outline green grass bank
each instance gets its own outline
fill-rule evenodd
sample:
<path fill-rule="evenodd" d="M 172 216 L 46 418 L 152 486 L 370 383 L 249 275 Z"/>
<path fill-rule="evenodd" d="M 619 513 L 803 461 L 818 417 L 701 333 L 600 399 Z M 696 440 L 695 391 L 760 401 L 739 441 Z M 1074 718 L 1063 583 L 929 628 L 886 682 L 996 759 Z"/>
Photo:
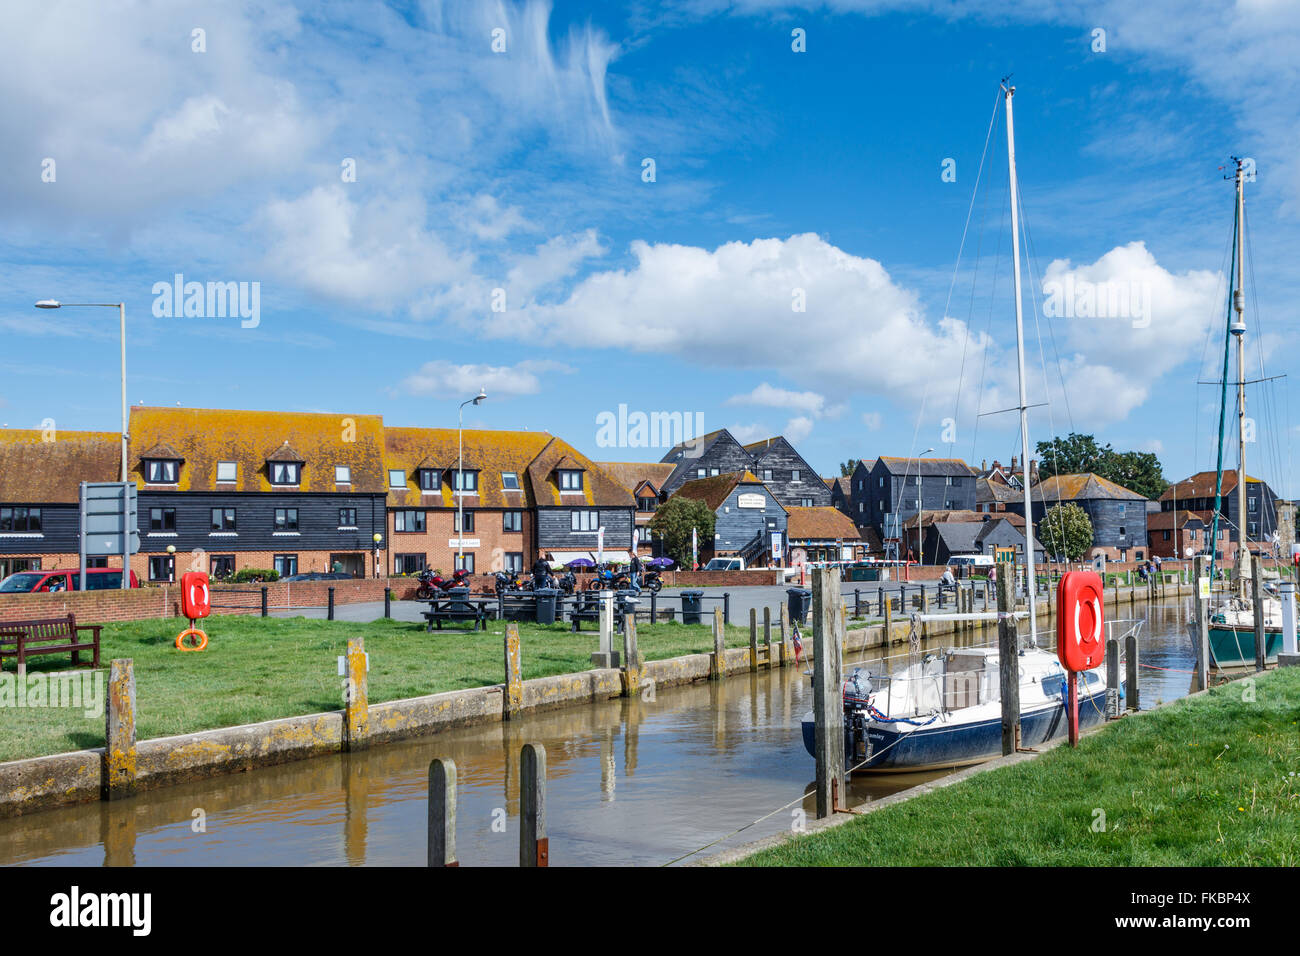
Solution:
<path fill-rule="evenodd" d="M 835 827 L 796 837 L 737 862 L 739 866 L 1300 866 L 1300 668 L 1284 668 L 1253 679 L 1235 681 L 1146 713 L 1126 717 L 1083 739 L 1076 751 L 1062 745 L 1035 759 L 973 775 L 965 780 L 882 808 Z"/>
<path fill-rule="evenodd" d="M 175 636 L 189 624 L 182 618 L 104 625 L 101 642 L 102 672 L 112 658 L 132 658 L 137 689 L 137 734 L 142 740 L 342 708 L 341 679 L 337 677 L 336 658 L 345 653 L 348 638 L 364 637 L 371 667 L 368 683 L 370 704 L 501 683 L 504 679 L 503 622 L 489 622 L 487 632 L 453 628 L 426 633 L 423 625 L 381 619 L 367 624 L 300 618 L 221 616 L 204 622 L 210 641 L 206 651 L 187 653 L 174 648 Z M 0 706 L 0 762 L 104 746 L 104 714 L 87 718 L 81 710 L 68 708 Z M 573 635 L 566 627 L 520 623 L 523 679 L 589 671 L 599 635 L 589 629 Z M 713 651 L 711 627 L 676 623 L 638 624 L 638 648 L 645 661 Z M 30 660 L 27 675 L 71 672 L 68 654 Z M 748 628 L 728 627 L 726 636 L 728 647 L 748 646 Z M 14 681 L 14 662 L 6 659 L 5 680 Z"/>

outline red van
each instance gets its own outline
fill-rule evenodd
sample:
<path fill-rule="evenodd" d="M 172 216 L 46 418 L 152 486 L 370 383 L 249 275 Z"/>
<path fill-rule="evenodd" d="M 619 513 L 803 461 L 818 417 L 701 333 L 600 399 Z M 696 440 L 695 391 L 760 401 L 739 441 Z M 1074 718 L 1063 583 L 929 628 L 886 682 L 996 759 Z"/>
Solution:
<path fill-rule="evenodd" d="M 79 590 L 80 580 L 79 568 L 42 571 L 24 571 L 15 573 L 0 581 L 0 593 L 46 593 L 70 590 Z M 108 590 L 121 588 L 121 568 L 93 568 L 86 570 L 86 590 Z M 140 587 L 137 575 L 131 570 L 129 585 L 132 589 Z"/>

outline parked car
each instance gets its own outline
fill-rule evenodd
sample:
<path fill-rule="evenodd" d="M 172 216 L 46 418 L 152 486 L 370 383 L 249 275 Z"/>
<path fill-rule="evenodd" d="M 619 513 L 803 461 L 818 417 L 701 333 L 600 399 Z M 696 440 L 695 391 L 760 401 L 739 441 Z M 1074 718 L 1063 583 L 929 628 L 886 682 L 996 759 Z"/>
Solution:
<path fill-rule="evenodd" d="M 12 574 L 0 582 L 0 593 L 47 593 L 80 589 L 80 569 L 60 569 L 44 571 L 23 571 Z M 110 568 L 93 568 L 86 570 L 86 590 L 109 590 L 121 588 L 121 570 Z M 140 588 L 137 576 L 133 570 L 130 574 L 129 587 Z"/>

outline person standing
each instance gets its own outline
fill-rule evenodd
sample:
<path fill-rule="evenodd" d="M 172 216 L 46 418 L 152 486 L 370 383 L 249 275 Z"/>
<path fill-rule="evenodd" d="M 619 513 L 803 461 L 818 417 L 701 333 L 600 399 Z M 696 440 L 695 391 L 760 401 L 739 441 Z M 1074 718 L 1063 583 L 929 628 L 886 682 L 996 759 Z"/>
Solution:
<path fill-rule="evenodd" d="M 550 566 L 544 555 L 540 555 L 534 564 L 532 569 L 533 583 L 534 589 L 539 589 L 548 587 L 550 582 L 551 570 Z"/>
<path fill-rule="evenodd" d="M 639 577 L 642 567 L 639 557 L 635 551 L 633 551 L 629 565 L 629 569 L 630 583 L 632 590 L 640 591 Z"/>

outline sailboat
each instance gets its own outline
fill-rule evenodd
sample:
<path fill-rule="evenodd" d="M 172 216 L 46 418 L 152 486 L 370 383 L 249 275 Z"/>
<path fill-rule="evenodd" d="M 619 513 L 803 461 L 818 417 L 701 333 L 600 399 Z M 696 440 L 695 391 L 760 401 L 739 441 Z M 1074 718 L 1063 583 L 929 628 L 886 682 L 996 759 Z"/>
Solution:
<path fill-rule="evenodd" d="M 1247 478 L 1245 467 L 1246 434 L 1244 341 L 1246 332 L 1244 279 L 1245 217 L 1244 185 L 1246 180 L 1244 160 L 1235 159 L 1235 216 L 1233 269 L 1235 281 L 1231 290 L 1229 336 L 1225 344 L 1220 412 L 1219 453 L 1216 470 L 1215 509 L 1212 523 L 1210 547 L 1212 581 L 1217 546 L 1223 475 L 1222 448 L 1223 422 L 1226 414 L 1228 355 L 1235 341 L 1237 372 L 1238 447 L 1239 455 L 1236 485 L 1240 545 L 1236 561 L 1236 582 L 1238 592 L 1211 610 L 1208 625 L 1210 663 L 1217 668 L 1224 669 L 1252 665 L 1256 662 L 1255 611 L 1252 599 L 1246 592 L 1250 555 L 1246 542 Z M 1265 635 L 1265 662 L 1276 662 L 1282 643 L 1282 616 L 1280 600 L 1266 593 L 1262 598 Z M 1199 633 L 1193 634 L 1189 631 L 1194 648 L 1199 648 Z"/>
<path fill-rule="evenodd" d="M 843 687 L 846 766 L 851 772 L 910 772 L 964 766 L 1002 755 L 1000 652 L 997 647 L 960 647 L 929 655 L 894 674 L 854 673 Z M 1021 745 L 1030 748 L 1067 734 L 1067 674 L 1055 654 L 1038 646 L 1036 626 L 1035 564 L 1031 484 L 1023 482 L 1026 523 L 1026 585 L 1029 643 L 1018 651 Z M 1028 409 L 1021 290 L 1019 199 L 1015 159 L 1012 99 L 1016 88 L 1002 83 L 1006 115 L 1019 390 L 1020 431 L 1023 461 L 1029 462 Z M 1084 728 L 1104 721 L 1106 692 L 1103 666 L 1079 674 L 1079 727 Z M 816 729 L 812 712 L 803 717 L 802 732 L 806 749 L 815 756 Z"/>

